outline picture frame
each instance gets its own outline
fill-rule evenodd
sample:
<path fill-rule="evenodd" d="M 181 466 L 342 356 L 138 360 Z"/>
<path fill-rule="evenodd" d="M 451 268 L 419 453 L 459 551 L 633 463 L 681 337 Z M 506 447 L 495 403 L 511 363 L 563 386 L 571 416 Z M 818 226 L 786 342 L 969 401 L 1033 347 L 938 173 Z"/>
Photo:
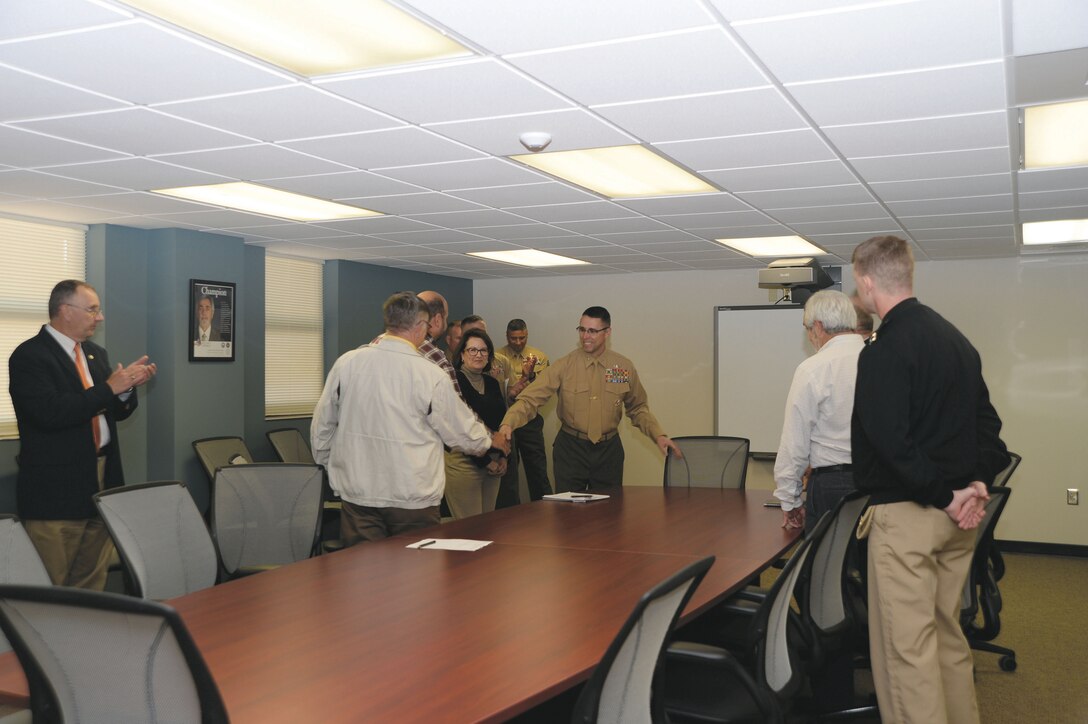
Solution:
<path fill-rule="evenodd" d="M 190 294 L 188 338 L 189 358 L 190 362 L 234 362 L 237 343 L 235 317 L 236 283 L 189 279 Z"/>

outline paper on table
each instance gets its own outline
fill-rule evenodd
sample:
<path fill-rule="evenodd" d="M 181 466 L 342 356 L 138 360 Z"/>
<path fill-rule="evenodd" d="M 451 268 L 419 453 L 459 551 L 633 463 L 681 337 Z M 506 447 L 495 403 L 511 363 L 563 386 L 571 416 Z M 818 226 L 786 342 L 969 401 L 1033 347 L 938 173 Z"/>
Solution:
<path fill-rule="evenodd" d="M 556 494 L 548 494 L 543 496 L 543 499 L 550 500 L 572 502 L 588 502 L 610 498 L 608 495 L 573 492 L 565 492 Z"/>
<path fill-rule="evenodd" d="M 422 548 L 442 550 L 476 551 L 490 544 L 493 541 L 485 541 L 466 539 L 441 539 L 427 538 L 406 546 L 408 548 L 418 549 Z"/>

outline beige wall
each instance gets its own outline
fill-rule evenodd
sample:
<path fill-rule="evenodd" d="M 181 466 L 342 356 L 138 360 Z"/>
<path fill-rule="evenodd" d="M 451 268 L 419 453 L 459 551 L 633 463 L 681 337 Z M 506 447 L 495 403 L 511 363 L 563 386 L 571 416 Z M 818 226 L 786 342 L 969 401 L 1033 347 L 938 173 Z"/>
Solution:
<path fill-rule="evenodd" d="M 1088 275 L 1088 255 L 1068 255 L 1063 257 L 919 263 L 916 275 L 917 295 L 957 325 L 979 349 L 995 406 L 1005 422 L 1004 440 L 1025 458 L 1011 485 L 1015 490 L 997 535 L 1005 539 L 1087 545 L 1088 502 L 1075 508 L 1065 504 L 1065 487 L 1082 487 L 1088 465 L 1088 305 L 1083 281 Z M 595 303 L 607 307 L 613 316 L 612 348 L 632 358 L 650 395 L 650 406 L 670 435 L 713 434 L 714 378 L 714 306 L 768 303 L 767 292 L 756 287 L 755 270 L 572 276 L 475 281 L 473 310 L 485 317 L 500 344 L 507 319 L 520 315 L 529 324 L 530 342 L 556 358 L 575 347 L 575 328 L 582 309 Z M 620 431 L 626 451 L 625 484 L 656 485 L 661 483 L 662 459 L 655 445 L 625 421 Z M 774 487 L 765 464 L 751 467 L 749 487 Z M 555 431 L 554 402 L 548 407 L 546 434 L 549 445 Z M 758 340 L 723 340 L 723 352 L 732 344 L 757 344 Z"/>

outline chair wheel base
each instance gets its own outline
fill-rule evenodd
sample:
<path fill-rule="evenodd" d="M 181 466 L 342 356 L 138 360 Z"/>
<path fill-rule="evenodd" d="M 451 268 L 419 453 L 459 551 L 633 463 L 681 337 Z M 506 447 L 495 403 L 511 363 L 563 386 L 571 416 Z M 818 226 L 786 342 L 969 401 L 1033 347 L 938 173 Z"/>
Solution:
<path fill-rule="evenodd" d="M 1014 656 L 1004 656 L 999 659 L 999 665 L 1002 671 L 1012 672 L 1017 669 L 1017 662 Z"/>

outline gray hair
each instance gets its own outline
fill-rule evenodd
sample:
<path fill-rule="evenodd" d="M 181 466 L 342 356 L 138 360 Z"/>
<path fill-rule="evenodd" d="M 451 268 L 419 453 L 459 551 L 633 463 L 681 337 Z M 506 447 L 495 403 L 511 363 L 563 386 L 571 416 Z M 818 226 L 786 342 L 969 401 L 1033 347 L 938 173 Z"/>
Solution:
<path fill-rule="evenodd" d="M 804 310 L 803 323 L 806 328 L 811 329 L 817 321 L 821 322 L 825 331 L 829 334 L 836 334 L 844 332 L 854 332 L 857 325 L 857 315 L 853 304 L 849 297 L 841 292 L 833 290 L 821 290 L 811 296 L 805 305 Z"/>
<path fill-rule="evenodd" d="M 93 290 L 92 286 L 81 280 L 68 279 L 57 283 L 52 290 L 48 302 L 48 314 L 50 319 L 56 319 L 60 313 L 60 307 L 68 302 L 77 292 L 79 288 L 84 287 Z"/>
<path fill-rule="evenodd" d="M 403 291 L 391 295 L 384 303 L 382 308 L 385 327 L 387 331 L 405 331 L 410 329 L 422 319 L 429 320 L 430 314 L 427 304 L 412 291 Z"/>

